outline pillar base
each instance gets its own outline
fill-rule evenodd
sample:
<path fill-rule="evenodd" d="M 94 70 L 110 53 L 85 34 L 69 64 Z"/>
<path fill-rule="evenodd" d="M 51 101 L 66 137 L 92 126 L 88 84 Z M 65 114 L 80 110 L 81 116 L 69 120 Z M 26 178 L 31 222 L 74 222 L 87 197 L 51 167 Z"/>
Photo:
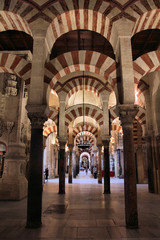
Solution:
<path fill-rule="evenodd" d="M 71 184 L 72 184 L 72 175 L 69 175 L 68 179 L 68 183 Z"/>
<path fill-rule="evenodd" d="M 108 191 L 104 191 L 103 195 L 104 194 L 110 194 L 112 192 Z"/>
<path fill-rule="evenodd" d="M 138 225 L 134 226 L 132 226 L 128 225 L 130 226 L 126 225 L 126 228 L 131 229 L 138 229 L 140 227 Z"/>
<path fill-rule="evenodd" d="M 27 228 L 32 228 L 30 229 L 37 228 L 41 227 L 42 223 L 40 222 L 27 222 L 26 227 Z"/>
<path fill-rule="evenodd" d="M 5 161 L 4 167 L 4 171 L 2 176 L 2 180 L 0 182 L 0 200 L 20 200 L 26 197 L 27 196 L 28 182 L 25 176 L 26 166 L 26 164 L 25 145 L 22 143 L 13 142 L 8 145 L 8 152 Z"/>
<path fill-rule="evenodd" d="M 25 177 L 22 179 L 18 179 L 20 180 L 16 181 L 13 179 L 9 181 L 5 182 L 1 181 L 0 184 L 0 200 L 20 200 L 26 197 L 27 195 L 27 188 L 28 184 L 27 179 L 26 180 Z"/>
<path fill-rule="evenodd" d="M 99 180 L 98 178 L 98 184 L 102 184 L 102 180 L 101 179 Z"/>
<path fill-rule="evenodd" d="M 59 194 L 65 194 L 65 191 L 59 191 L 58 195 Z"/>

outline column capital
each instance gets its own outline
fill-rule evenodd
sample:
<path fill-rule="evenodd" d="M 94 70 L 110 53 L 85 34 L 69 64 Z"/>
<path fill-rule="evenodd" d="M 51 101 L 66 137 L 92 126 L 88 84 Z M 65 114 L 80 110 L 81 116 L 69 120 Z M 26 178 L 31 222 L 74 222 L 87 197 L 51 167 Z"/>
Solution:
<path fill-rule="evenodd" d="M 61 149 L 65 149 L 65 146 L 67 141 L 67 137 L 58 137 L 60 148 Z"/>
<path fill-rule="evenodd" d="M 121 121 L 123 127 L 132 127 L 133 121 L 135 117 L 136 113 L 138 109 L 138 106 L 137 106 L 133 104 L 122 104 L 124 105 L 120 105 L 118 106 L 119 110 L 119 117 Z"/>
<path fill-rule="evenodd" d="M 102 144 L 97 144 L 98 149 L 101 148 L 102 148 Z"/>
<path fill-rule="evenodd" d="M 30 119 L 32 128 L 38 128 L 36 129 L 43 128 L 44 123 L 47 119 L 48 118 L 49 110 L 48 106 L 44 105 L 34 105 L 30 104 L 26 106 L 26 108 L 28 112 L 28 118 Z"/>
<path fill-rule="evenodd" d="M 72 151 L 74 146 L 73 144 L 69 144 L 68 147 L 69 147 L 69 151 Z"/>
<path fill-rule="evenodd" d="M 109 135 L 103 135 L 101 136 L 102 140 L 102 143 L 108 141 L 109 143 L 111 136 Z"/>

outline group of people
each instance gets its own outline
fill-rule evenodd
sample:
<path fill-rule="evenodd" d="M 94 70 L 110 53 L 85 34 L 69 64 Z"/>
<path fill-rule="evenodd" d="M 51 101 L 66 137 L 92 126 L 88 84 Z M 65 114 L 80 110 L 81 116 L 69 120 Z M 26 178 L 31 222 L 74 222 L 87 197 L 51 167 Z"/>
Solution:
<path fill-rule="evenodd" d="M 48 182 L 49 170 L 48 168 L 45 168 L 44 175 L 45 173 L 45 180 L 47 180 Z M 95 165 L 93 168 L 93 175 L 96 180 L 97 177 L 97 168 Z M 85 171 L 86 169 L 86 174 L 88 172 L 88 168 L 86 166 Z"/>

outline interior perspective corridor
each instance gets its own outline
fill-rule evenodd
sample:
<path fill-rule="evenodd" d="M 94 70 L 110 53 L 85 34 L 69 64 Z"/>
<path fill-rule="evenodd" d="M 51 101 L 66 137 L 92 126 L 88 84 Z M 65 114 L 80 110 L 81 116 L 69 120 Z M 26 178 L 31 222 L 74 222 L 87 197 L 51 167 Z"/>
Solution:
<path fill-rule="evenodd" d="M 159 215 L 160 181 L 160 22 L 160 0 L 4 0 L 0 0 L 0 239 L 131 239 L 138 239 L 145 240 L 160 239 L 160 219 Z"/>
<path fill-rule="evenodd" d="M 111 178 L 111 190 L 112 194 L 107 195 L 103 193 L 103 186 L 97 183 L 97 179 L 94 179 L 90 173 L 81 172 L 78 177 L 74 180 L 74 184 L 68 184 L 68 177 L 66 174 L 66 194 L 64 195 L 57 194 L 59 186 L 58 185 L 58 179 L 49 179 L 44 185 L 43 195 L 42 218 L 43 223 L 41 228 L 31 229 L 25 228 L 26 222 L 27 204 L 27 200 L 26 198 L 20 201 L 3 201 L 0 205 L 0 239 L 3 240 L 9 239 L 10 240 L 38 240 L 38 239 L 42 240 L 85 239 L 89 240 L 93 239 L 97 240 L 101 239 L 114 240 L 160 240 L 160 209 L 159 207 L 160 195 L 155 195 L 148 193 L 147 184 L 138 184 L 137 189 L 139 217 L 139 229 L 127 229 L 125 225 L 124 202 L 124 186 L 123 179 Z"/>

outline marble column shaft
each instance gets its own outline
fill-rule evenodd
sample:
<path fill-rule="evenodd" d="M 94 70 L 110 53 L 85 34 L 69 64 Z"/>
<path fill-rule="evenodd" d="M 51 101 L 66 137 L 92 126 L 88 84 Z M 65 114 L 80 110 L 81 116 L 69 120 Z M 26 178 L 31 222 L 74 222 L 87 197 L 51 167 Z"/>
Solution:
<path fill-rule="evenodd" d="M 72 153 L 73 147 L 71 144 L 69 147 L 69 165 L 68 178 L 68 183 L 72 183 Z"/>
<path fill-rule="evenodd" d="M 126 105 L 121 105 L 120 110 L 120 119 L 122 123 L 123 132 L 123 136 L 124 156 L 124 178 L 125 198 L 125 206 L 126 226 L 129 228 L 138 228 L 138 219 L 137 202 L 137 198 L 136 177 L 136 169 L 134 152 L 133 131 L 133 120 L 135 116 L 137 109 L 134 105 L 130 105 L 124 106 Z"/>
<path fill-rule="evenodd" d="M 102 184 L 102 173 L 101 160 L 101 153 L 102 145 L 98 145 L 99 154 L 98 155 L 98 183 L 101 184 Z"/>
<path fill-rule="evenodd" d="M 38 113 L 29 113 L 28 115 L 31 121 L 31 139 L 30 154 L 29 169 L 28 188 L 28 192 L 27 213 L 27 223 L 26 227 L 31 228 L 36 228 L 41 226 L 41 222 L 42 202 L 42 182 L 43 160 L 43 124 L 46 120 L 42 113 L 36 112 Z"/>
<path fill-rule="evenodd" d="M 73 164 L 73 178 L 76 178 L 76 151 L 74 149 L 73 154 L 73 162 L 72 160 Z"/>
<path fill-rule="evenodd" d="M 145 141 L 146 139 L 146 154 L 148 166 L 148 189 L 150 193 L 154 193 L 155 192 L 154 185 L 154 179 L 153 166 L 152 151 L 152 137 L 150 136 L 146 136 Z"/>
<path fill-rule="evenodd" d="M 104 149 L 104 194 L 110 194 L 110 167 L 109 152 L 109 140 L 103 140 L 102 143 L 103 141 Z"/>
<path fill-rule="evenodd" d="M 59 142 L 60 146 L 59 153 L 59 162 L 58 160 L 59 164 L 59 194 L 65 194 L 65 175 L 66 165 L 65 150 L 65 146 L 66 142 L 60 141 Z"/>
<path fill-rule="evenodd" d="M 157 135 L 156 139 L 157 153 L 157 164 L 158 172 L 157 170 L 158 174 L 158 184 L 157 193 L 160 193 L 160 134 L 158 135 Z"/>

